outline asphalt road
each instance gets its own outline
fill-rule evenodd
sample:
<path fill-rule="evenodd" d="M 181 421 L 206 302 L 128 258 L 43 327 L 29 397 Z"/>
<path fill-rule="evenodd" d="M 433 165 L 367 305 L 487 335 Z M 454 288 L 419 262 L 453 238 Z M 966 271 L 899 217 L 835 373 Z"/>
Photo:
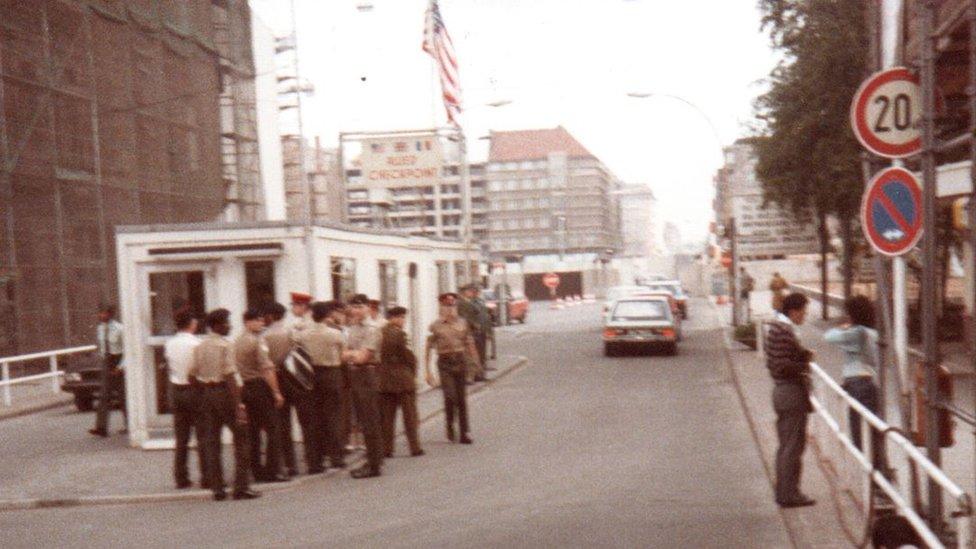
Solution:
<path fill-rule="evenodd" d="M 504 353 L 526 354 L 531 363 L 471 399 L 474 446 L 446 444 L 440 417 L 422 428 L 427 457 L 388 459 L 383 478 L 355 481 L 346 476 L 326 479 L 249 502 L 203 502 L 69 508 L 0 513 L 0 536 L 4 547 L 176 546 L 485 547 L 787 547 L 791 545 L 727 372 L 717 325 L 704 303 L 696 303 L 679 356 L 636 356 L 603 358 L 597 305 L 583 306 L 561 311 L 534 308 L 526 325 L 507 328 L 498 337 Z"/>

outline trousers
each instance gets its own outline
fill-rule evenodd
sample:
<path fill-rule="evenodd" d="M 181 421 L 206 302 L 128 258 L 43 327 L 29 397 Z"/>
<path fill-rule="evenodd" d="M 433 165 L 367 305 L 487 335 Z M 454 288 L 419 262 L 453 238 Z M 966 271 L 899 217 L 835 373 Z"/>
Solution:
<path fill-rule="evenodd" d="M 206 483 L 205 464 L 205 446 L 203 442 L 205 438 L 201 430 L 202 424 L 200 416 L 200 391 L 196 388 L 186 385 L 179 385 L 171 384 L 172 408 L 175 436 L 174 475 L 177 486 L 190 483 L 187 463 L 188 459 L 190 435 L 194 432 L 197 440 L 197 451 L 201 480 Z"/>
<path fill-rule="evenodd" d="M 415 391 L 408 392 L 380 393 L 382 423 L 385 452 L 386 456 L 391 456 L 395 448 L 395 422 L 398 408 L 402 410 L 404 428 L 411 453 L 416 455 L 421 449 L 418 433 L 419 417 Z"/>
<path fill-rule="evenodd" d="M 278 414 L 274 404 L 274 398 L 270 387 L 264 379 L 252 379 L 245 382 L 242 389 L 242 400 L 246 407 L 248 419 L 247 423 L 251 470 L 258 479 L 274 476 L 280 473 L 280 449 L 279 445 L 280 437 L 278 427 Z"/>
<path fill-rule="evenodd" d="M 250 479 L 249 449 L 247 427 L 237 422 L 234 402 L 228 389 L 224 386 L 204 386 L 201 395 L 201 416 L 206 448 L 205 455 L 207 484 L 216 493 L 222 493 L 224 489 L 221 436 L 224 427 L 229 428 L 233 435 L 235 466 L 234 492 L 242 492 L 249 489 Z"/>
<path fill-rule="evenodd" d="M 316 413 L 314 435 L 314 462 L 318 465 L 323 464 L 324 459 L 328 457 L 332 465 L 341 465 L 344 461 L 344 447 L 342 417 L 344 374 L 340 367 L 315 367 L 315 382 L 314 407 Z"/>
<path fill-rule="evenodd" d="M 788 502 L 797 500 L 802 496 L 799 487 L 802 471 L 802 457 L 806 443 L 806 432 L 809 410 L 809 398 L 807 388 L 798 384 L 777 384 L 773 391 L 773 405 L 777 416 L 776 429 L 779 444 L 776 455 L 776 468 L 775 497 L 777 502 Z"/>
<path fill-rule="evenodd" d="M 109 417 L 113 401 L 117 400 L 121 401 L 121 410 L 127 427 L 127 412 L 125 398 L 125 387 L 124 374 L 118 368 L 122 361 L 123 355 L 108 355 L 104 357 L 101 374 L 99 403 L 97 408 L 95 429 L 100 431 L 107 432 L 109 427 Z"/>
<path fill-rule="evenodd" d="M 378 470 L 382 465 L 385 452 L 382 436 L 378 400 L 377 383 L 374 365 L 349 366 L 348 370 L 352 400 L 355 415 L 364 436 L 368 463 L 371 468 Z"/>
<path fill-rule="evenodd" d="M 297 416 L 302 434 L 305 464 L 307 468 L 312 468 L 318 464 L 316 460 L 317 426 L 317 417 L 314 397 L 314 393 L 310 393 L 299 390 L 287 383 L 282 383 L 279 376 L 279 383 L 284 399 L 284 404 L 278 411 L 278 423 L 279 445 L 283 462 L 290 473 L 297 472 L 297 463 L 294 444 L 292 437 L 292 409 Z"/>
<path fill-rule="evenodd" d="M 871 412 L 877 412 L 879 404 L 878 388 L 871 377 L 865 376 L 845 378 L 842 388 Z M 870 429 L 873 463 L 876 468 L 885 469 L 883 435 L 872 428 Z M 860 414 L 855 409 L 849 409 L 849 425 L 852 442 L 856 448 L 862 449 L 863 436 L 862 431 L 862 420 Z"/>
<path fill-rule="evenodd" d="M 469 423 L 466 396 L 465 358 L 463 352 L 452 355 L 443 355 L 438 357 L 438 369 L 440 377 L 444 401 L 446 423 L 449 429 L 453 429 L 454 419 L 458 418 L 460 435 L 469 434 Z"/>

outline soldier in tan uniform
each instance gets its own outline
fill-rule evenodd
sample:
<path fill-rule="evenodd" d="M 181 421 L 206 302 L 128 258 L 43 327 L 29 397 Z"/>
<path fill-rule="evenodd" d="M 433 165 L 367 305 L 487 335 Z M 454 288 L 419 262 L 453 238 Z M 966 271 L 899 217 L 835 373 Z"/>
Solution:
<path fill-rule="evenodd" d="M 425 378 L 432 387 L 437 385 L 430 368 L 430 357 L 432 349 L 436 349 L 438 356 L 437 365 L 444 398 L 447 438 L 453 442 L 458 440 L 463 444 L 471 444 L 466 398 L 466 364 L 469 360 L 480 366 L 474 340 L 467 322 L 459 317 L 456 304 L 458 295 L 454 293 L 446 293 L 439 296 L 440 310 L 439 318 L 431 324 L 425 352 Z M 455 414 L 458 418 L 460 439 L 456 438 L 454 427 Z"/>
<path fill-rule="evenodd" d="M 420 445 L 418 433 L 419 418 L 416 399 L 416 386 L 417 360 L 409 346 L 407 336 L 403 328 L 406 320 L 407 308 L 396 306 L 387 311 L 387 322 L 381 330 L 382 338 L 380 355 L 381 359 L 378 372 L 382 425 L 386 457 L 393 457 L 395 442 L 395 421 L 398 408 L 402 410 L 403 421 L 411 456 L 419 456 L 425 454 Z"/>
<path fill-rule="evenodd" d="M 247 415 L 237 380 L 238 371 L 235 362 L 233 344 L 226 338 L 230 331 L 229 310 L 217 309 L 207 314 L 206 323 L 211 333 L 194 348 L 193 363 L 188 372 L 192 384 L 201 388 L 200 403 L 204 437 L 206 466 L 207 484 L 213 490 L 214 498 L 219 501 L 226 499 L 221 458 L 221 431 L 225 425 L 233 432 L 236 470 L 233 495 L 234 499 L 251 499 L 260 497 L 260 493 L 250 490 L 247 432 Z"/>
<path fill-rule="evenodd" d="M 344 381 L 341 356 L 346 338 L 337 325 L 341 320 L 342 304 L 337 301 L 312 303 L 312 318 L 314 323 L 297 336 L 297 342 L 308 354 L 315 372 L 314 405 L 316 412 L 315 425 L 312 436 L 314 441 L 313 472 L 324 472 L 324 460 L 327 456 L 332 468 L 345 468 L 343 451 L 341 414 L 342 392 Z"/>
<path fill-rule="evenodd" d="M 315 464 L 313 448 L 314 434 L 316 427 L 316 414 L 310 393 L 287 382 L 284 372 L 284 364 L 293 347 L 290 333 L 284 322 L 286 310 L 281 303 L 272 303 L 264 312 L 267 327 L 263 335 L 269 350 L 269 357 L 276 367 L 279 387 L 284 398 L 284 404 L 278 410 L 279 447 L 288 475 L 293 477 L 298 474 L 296 458 L 292 436 L 292 409 L 296 412 L 302 433 L 306 467 L 311 470 Z"/>
<path fill-rule="evenodd" d="M 312 295 L 299 292 L 291 292 L 291 309 L 292 315 L 288 321 L 288 327 L 293 336 L 312 324 L 310 308 L 312 300 Z"/>
<path fill-rule="evenodd" d="M 351 473 L 354 478 L 368 478 L 380 475 L 384 452 L 379 413 L 376 374 L 375 370 L 380 358 L 380 332 L 368 322 L 368 298 L 362 294 L 357 294 L 350 301 L 346 309 L 348 317 L 346 348 L 341 357 L 347 368 L 355 414 L 364 435 L 368 462 Z"/>
<path fill-rule="evenodd" d="M 289 479 L 280 472 L 280 453 L 277 412 L 282 407 L 284 400 L 279 388 L 275 366 L 269 357 L 269 348 L 261 334 L 264 328 L 264 319 L 260 311 L 250 308 L 243 316 L 245 330 L 234 342 L 234 353 L 240 376 L 243 382 L 242 399 L 247 410 L 251 468 L 257 482 L 282 482 Z M 264 461 L 262 461 L 262 433 L 264 440 Z"/>

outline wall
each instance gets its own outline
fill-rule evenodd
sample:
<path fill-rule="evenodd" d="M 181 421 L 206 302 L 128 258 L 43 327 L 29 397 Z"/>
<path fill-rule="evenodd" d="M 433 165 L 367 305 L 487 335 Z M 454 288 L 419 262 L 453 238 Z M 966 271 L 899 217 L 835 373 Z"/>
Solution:
<path fill-rule="evenodd" d="M 257 125 L 261 170 L 261 177 L 264 189 L 265 216 L 269 220 L 285 220 L 285 210 L 283 160 L 279 121 L 277 67 L 275 59 L 275 40 L 271 29 L 252 13 L 252 40 L 254 55 L 255 75 L 255 99 L 257 115 Z"/>

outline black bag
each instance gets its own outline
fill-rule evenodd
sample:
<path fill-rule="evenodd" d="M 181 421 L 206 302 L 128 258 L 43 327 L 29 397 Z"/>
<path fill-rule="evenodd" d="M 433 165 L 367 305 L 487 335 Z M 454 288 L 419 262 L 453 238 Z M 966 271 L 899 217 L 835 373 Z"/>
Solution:
<path fill-rule="evenodd" d="M 287 384 L 292 392 L 309 394 L 314 390 L 314 371 L 310 357 L 304 349 L 300 347 L 296 347 L 285 359 L 282 371 L 282 377 L 283 383 Z"/>

